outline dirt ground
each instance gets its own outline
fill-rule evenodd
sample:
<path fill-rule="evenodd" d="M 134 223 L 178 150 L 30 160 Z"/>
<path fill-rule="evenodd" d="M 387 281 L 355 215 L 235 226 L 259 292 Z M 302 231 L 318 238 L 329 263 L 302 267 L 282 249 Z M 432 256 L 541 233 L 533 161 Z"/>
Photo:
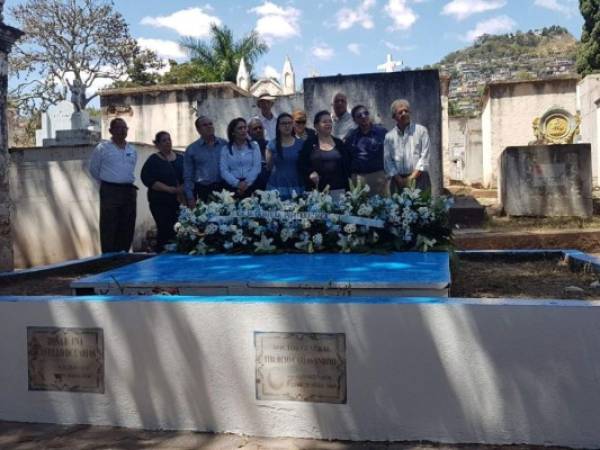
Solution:
<path fill-rule="evenodd" d="M 129 254 L 117 258 L 97 261 L 64 268 L 59 270 L 54 270 L 45 274 L 34 274 L 8 279 L 0 278 L 0 295 L 71 295 L 70 283 L 76 279 L 99 273 L 139 261 L 147 258 L 151 255 Z"/>
<path fill-rule="evenodd" d="M 600 299 L 600 288 L 592 288 L 590 284 L 600 279 L 600 275 L 587 271 L 571 271 L 564 262 L 556 259 L 533 261 L 471 261 L 459 258 L 452 266 L 452 284 L 450 292 L 450 297 L 468 297 L 491 298 L 505 297 L 518 298 L 551 298 Z M 565 289 L 570 287 L 581 288 L 582 292 L 577 289 Z"/>

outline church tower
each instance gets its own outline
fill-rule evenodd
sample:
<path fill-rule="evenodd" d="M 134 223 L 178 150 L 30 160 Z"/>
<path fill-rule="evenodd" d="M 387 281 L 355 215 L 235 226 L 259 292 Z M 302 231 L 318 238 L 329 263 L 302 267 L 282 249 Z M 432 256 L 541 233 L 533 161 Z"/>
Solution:
<path fill-rule="evenodd" d="M 236 78 L 236 85 L 240 88 L 248 92 L 250 88 L 250 75 L 248 71 L 245 63 L 244 58 L 241 58 L 239 67 Z"/>
<path fill-rule="evenodd" d="M 286 56 L 285 62 L 283 67 L 282 76 L 282 95 L 290 95 L 295 93 L 295 74 L 291 63 L 289 57 Z"/>

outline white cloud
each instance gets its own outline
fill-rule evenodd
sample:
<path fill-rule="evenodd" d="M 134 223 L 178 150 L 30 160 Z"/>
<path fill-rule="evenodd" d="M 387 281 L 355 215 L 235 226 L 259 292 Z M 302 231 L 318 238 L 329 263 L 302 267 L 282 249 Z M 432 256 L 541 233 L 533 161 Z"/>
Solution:
<path fill-rule="evenodd" d="M 330 60 L 334 55 L 334 50 L 326 44 L 321 44 L 323 45 L 318 45 L 313 47 L 311 50 L 312 55 L 319 59 L 324 60 Z"/>
<path fill-rule="evenodd" d="M 534 5 L 554 11 L 560 13 L 570 16 L 574 14 L 573 8 L 568 6 L 563 3 L 562 4 L 555 0 L 535 0 Z"/>
<path fill-rule="evenodd" d="M 385 10 L 388 15 L 393 21 L 392 30 L 405 30 L 410 28 L 417 20 L 418 16 L 407 4 L 407 0 L 388 0 Z"/>
<path fill-rule="evenodd" d="M 159 57 L 176 59 L 185 58 L 186 54 L 182 49 L 177 42 L 168 40 L 156 39 L 138 38 L 137 41 L 141 48 L 151 50 L 155 52 Z"/>
<path fill-rule="evenodd" d="M 268 65 L 264 67 L 263 72 L 263 76 L 266 78 L 274 78 L 278 81 L 280 77 L 280 73 L 272 66 Z"/>
<path fill-rule="evenodd" d="M 299 21 L 301 13 L 300 10 L 290 6 L 286 7 L 282 7 L 266 0 L 262 5 L 251 9 L 249 11 L 259 16 L 255 28 L 258 33 L 270 44 L 277 40 L 281 40 L 300 35 Z"/>
<path fill-rule="evenodd" d="M 354 8 L 343 8 L 338 11 L 336 15 L 336 25 L 338 30 L 344 30 L 353 27 L 356 23 L 366 29 L 370 29 L 374 27 L 374 23 L 369 11 L 375 4 L 377 0 L 362 0 L 358 6 Z"/>
<path fill-rule="evenodd" d="M 161 27 L 173 29 L 180 35 L 198 38 L 208 37 L 211 24 L 221 25 L 222 23 L 218 17 L 207 14 L 202 8 L 195 7 L 178 11 L 168 16 L 162 16 L 154 17 L 146 16 L 141 20 L 141 24 L 157 27 Z"/>
<path fill-rule="evenodd" d="M 442 14 L 454 16 L 458 20 L 462 20 L 474 14 L 480 13 L 497 9 L 504 7 L 506 4 L 506 0 L 452 0 L 443 7 Z"/>
<path fill-rule="evenodd" d="M 500 34 L 509 32 L 515 28 L 516 22 L 511 18 L 505 15 L 502 15 L 477 23 L 474 29 L 471 30 L 462 38 L 467 41 L 472 41 L 485 34 Z"/>
<path fill-rule="evenodd" d="M 399 52 L 406 52 L 415 50 L 417 47 L 414 45 L 398 45 L 388 41 L 383 41 L 384 45 L 391 50 L 393 50 Z"/>
<path fill-rule="evenodd" d="M 360 44 L 354 43 L 350 43 L 349 45 L 348 43 L 347 49 L 351 52 L 357 55 L 360 55 L 361 53 L 361 48 Z"/>

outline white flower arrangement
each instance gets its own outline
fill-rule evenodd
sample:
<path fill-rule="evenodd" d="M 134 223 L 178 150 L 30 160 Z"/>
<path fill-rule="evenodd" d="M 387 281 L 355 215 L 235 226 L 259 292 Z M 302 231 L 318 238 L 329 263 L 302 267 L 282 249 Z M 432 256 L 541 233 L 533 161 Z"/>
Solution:
<path fill-rule="evenodd" d="M 312 191 L 285 201 L 281 200 L 277 191 L 257 191 L 250 197 L 239 201 L 228 191 L 213 193 L 213 200 L 206 203 L 199 202 L 193 210 L 181 206 L 179 221 L 175 226 L 177 251 L 192 254 L 223 253 L 268 253 L 301 251 L 311 253 L 317 251 L 341 252 L 403 251 L 412 250 L 427 251 L 439 248 L 446 248 L 451 245 L 451 229 L 448 222 L 448 212 L 452 201 L 444 197 L 435 198 L 417 189 L 407 189 L 390 197 L 368 196 L 369 187 L 358 184 L 335 201 L 327 191 Z"/>

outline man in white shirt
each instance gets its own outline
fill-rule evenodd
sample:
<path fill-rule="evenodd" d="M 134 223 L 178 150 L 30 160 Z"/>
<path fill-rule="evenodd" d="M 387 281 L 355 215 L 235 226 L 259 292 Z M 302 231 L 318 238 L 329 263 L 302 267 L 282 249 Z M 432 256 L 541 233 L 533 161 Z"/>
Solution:
<path fill-rule="evenodd" d="M 257 105 L 260 111 L 258 117 L 262 124 L 264 129 L 264 136 L 267 141 L 275 139 L 276 135 L 276 125 L 277 119 L 272 112 L 272 107 L 276 98 L 266 93 L 264 93 L 259 96 L 257 101 Z"/>
<path fill-rule="evenodd" d="M 332 99 L 332 105 L 333 109 L 332 118 L 333 125 L 332 134 L 333 136 L 343 140 L 351 129 L 355 128 L 355 124 L 350 113 L 347 110 L 347 96 L 341 92 L 337 92 Z"/>
<path fill-rule="evenodd" d="M 397 99 L 391 105 L 392 116 L 396 122 L 396 126 L 386 134 L 384 141 L 384 169 L 390 181 L 390 193 L 399 192 L 406 187 L 410 187 L 414 183 L 416 187 L 422 190 L 431 190 L 431 184 L 428 172 L 429 162 L 430 142 L 427 130 L 424 126 L 410 122 L 410 103 L 404 99 Z"/>
<path fill-rule="evenodd" d="M 109 131 L 112 140 L 99 143 L 92 153 L 89 168 L 92 177 L 100 183 L 100 229 L 101 247 L 103 253 L 123 251 L 128 252 L 132 243 L 135 229 L 137 188 L 134 184 L 135 178 L 134 172 L 137 160 L 137 153 L 135 148 L 126 141 L 128 128 L 126 122 L 119 117 L 110 122 Z"/>

